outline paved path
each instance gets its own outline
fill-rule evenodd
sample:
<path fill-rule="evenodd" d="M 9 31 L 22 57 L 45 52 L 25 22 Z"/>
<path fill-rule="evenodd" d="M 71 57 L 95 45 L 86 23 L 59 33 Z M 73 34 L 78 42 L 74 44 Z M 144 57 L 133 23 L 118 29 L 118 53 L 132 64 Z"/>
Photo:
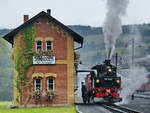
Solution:
<path fill-rule="evenodd" d="M 109 111 L 99 105 L 76 105 L 76 107 L 79 112 L 80 113 L 113 113 Z"/>

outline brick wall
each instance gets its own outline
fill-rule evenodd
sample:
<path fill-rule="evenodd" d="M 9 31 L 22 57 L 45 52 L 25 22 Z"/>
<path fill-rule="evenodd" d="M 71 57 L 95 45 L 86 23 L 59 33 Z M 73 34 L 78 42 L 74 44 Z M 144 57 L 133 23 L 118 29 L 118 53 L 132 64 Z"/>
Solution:
<path fill-rule="evenodd" d="M 62 29 L 61 29 L 57 26 L 54 27 L 53 23 L 48 22 L 48 20 L 46 19 L 39 19 L 37 23 L 36 21 L 34 25 L 37 29 L 37 37 L 41 37 L 43 38 L 50 37 L 54 38 L 53 45 L 54 51 L 56 54 L 56 59 L 62 60 L 66 60 L 67 58 L 67 37 L 65 36 L 68 36 L 63 34 L 65 34 Z M 45 50 L 46 45 L 44 44 L 46 44 L 44 40 L 44 42 L 43 49 Z M 35 49 L 35 43 L 33 48 Z"/>
<path fill-rule="evenodd" d="M 49 73 L 56 73 L 56 78 L 54 78 L 54 90 L 57 96 L 56 97 L 55 102 L 54 100 L 53 104 L 67 104 L 67 65 L 63 64 L 59 64 L 61 65 L 41 65 L 35 66 L 35 70 L 34 73 L 44 73 L 42 74 Z M 27 97 L 33 92 L 34 92 L 34 88 L 33 86 L 32 90 L 27 89 L 23 90 L 22 99 L 23 104 L 27 101 Z M 48 78 L 44 77 L 42 79 L 42 88 L 43 96 L 44 96 L 47 86 L 47 79 Z M 28 71 L 28 75 L 31 75 L 33 67 L 34 66 L 30 67 Z M 34 99 L 33 99 L 27 104 L 35 104 Z M 44 100 L 42 100 L 43 105 L 44 104 L 47 104 L 46 99 Z M 31 81 L 27 83 L 27 87 L 29 84 L 29 83 L 33 80 L 29 80 Z M 46 96 L 44 97 L 43 98 L 43 99 L 47 97 Z M 34 87 L 34 84 L 33 85 Z"/>

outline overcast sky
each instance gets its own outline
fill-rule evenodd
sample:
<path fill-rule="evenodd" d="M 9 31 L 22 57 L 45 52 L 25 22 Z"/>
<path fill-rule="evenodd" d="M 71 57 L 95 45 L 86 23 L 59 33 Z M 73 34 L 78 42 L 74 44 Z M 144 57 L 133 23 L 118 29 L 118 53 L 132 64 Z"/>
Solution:
<path fill-rule="evenodd" d="M 23 15 L 28 13 L 30 18 L 42 11 L 46 11 L 46 9 L 51 9 L 52 11 L 52 16 L 60 21 L 66 25 L 83 25 L 98 26 L 102 26 L 104 22 L 106 11 L 106 0 L 0 0 L 0 28 L 13 28 L 17 27 L 23 23 Z M 130 0 L 130 2 L 127 10 L 127 14 L 123 19 L 123 24 L 133 24 L 150 23 L 150 12 L 149 14 L 150 8 L 150 0 Z"/>

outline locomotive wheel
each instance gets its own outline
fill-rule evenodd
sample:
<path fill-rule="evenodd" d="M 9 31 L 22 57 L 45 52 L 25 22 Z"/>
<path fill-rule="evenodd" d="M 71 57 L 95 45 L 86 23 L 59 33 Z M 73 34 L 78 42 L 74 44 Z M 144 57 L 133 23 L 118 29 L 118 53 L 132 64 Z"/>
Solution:
<path fill-rule="evenodd" d="M 88 100 L 88 104 L 94 104 L 95 103 L 94 98 L 93 96 L 90 96 Z"/>

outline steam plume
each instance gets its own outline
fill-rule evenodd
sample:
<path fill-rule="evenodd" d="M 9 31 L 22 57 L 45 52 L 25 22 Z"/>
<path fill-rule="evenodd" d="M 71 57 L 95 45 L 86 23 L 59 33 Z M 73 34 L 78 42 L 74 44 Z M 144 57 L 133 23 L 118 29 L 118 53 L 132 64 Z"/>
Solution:
<path fill-rule="evenodd" d="M 104 35 L 105 46 L 107 54 L 107 59 L 111 59 L 113 52 L 115 48 L 116 39 L 117 39 L 122 32 L 121 23 L 121 17 L 125 15 L 126 13 L 126 9 L 128 5 L 128 0 L 107 0 L 107 10 L 108 10 L 106 15 L 106 19 L 104 23 L 103 29 Z"/>
<path fill-rule="evenodd" d="M 125 60 L 126 62 L 129 66 L 128 73 L 126 73 L 126 79 L 123 79 L 122 77 L 122 81 L 121 88 L 122 86 L 121 96 L 123 99 L 122 103 L 125 104 L 127 104 L 128 103 L 130 99 L 130 95 L 134 94 L 138 88 L 139 89 L 142 85 L 142 84 L 147 83 L 148 79 L 147 78 L 148 71 L 147 73 L 146 67 L 143 66 L 138 64 L 139 63 L 134 62 L 134 64 L 132 64 L 132 55 L 135 55 L 134 56 L 134 59 L 137 59 L 137 55 L 139 57 L 144 57 L 147 55 L 145 54 L 144 56 L 144 49 L 139 49 L 142 48 L 143 48 L 145 44 L 144 43 L 142 40 L 141 34 L 140 33 L 138 29 L 134 26 L 133 25 L 130 29 L 131 32 L 135 34 L 129 35 L 124 39 L 128 40 L 124 42 L 128 42 L 128 47 L 126 51 L 123 55 L 123 57 L 128 58 Z M 132 38 L 134 41 L 134 46 L 139 51 L 134 51 L 134 54 L 133 54 L 132 47 Z M 134 50 L 136 49 L 134 48 Z M 140 46 L 141 45 L 143 46 Z"/>

